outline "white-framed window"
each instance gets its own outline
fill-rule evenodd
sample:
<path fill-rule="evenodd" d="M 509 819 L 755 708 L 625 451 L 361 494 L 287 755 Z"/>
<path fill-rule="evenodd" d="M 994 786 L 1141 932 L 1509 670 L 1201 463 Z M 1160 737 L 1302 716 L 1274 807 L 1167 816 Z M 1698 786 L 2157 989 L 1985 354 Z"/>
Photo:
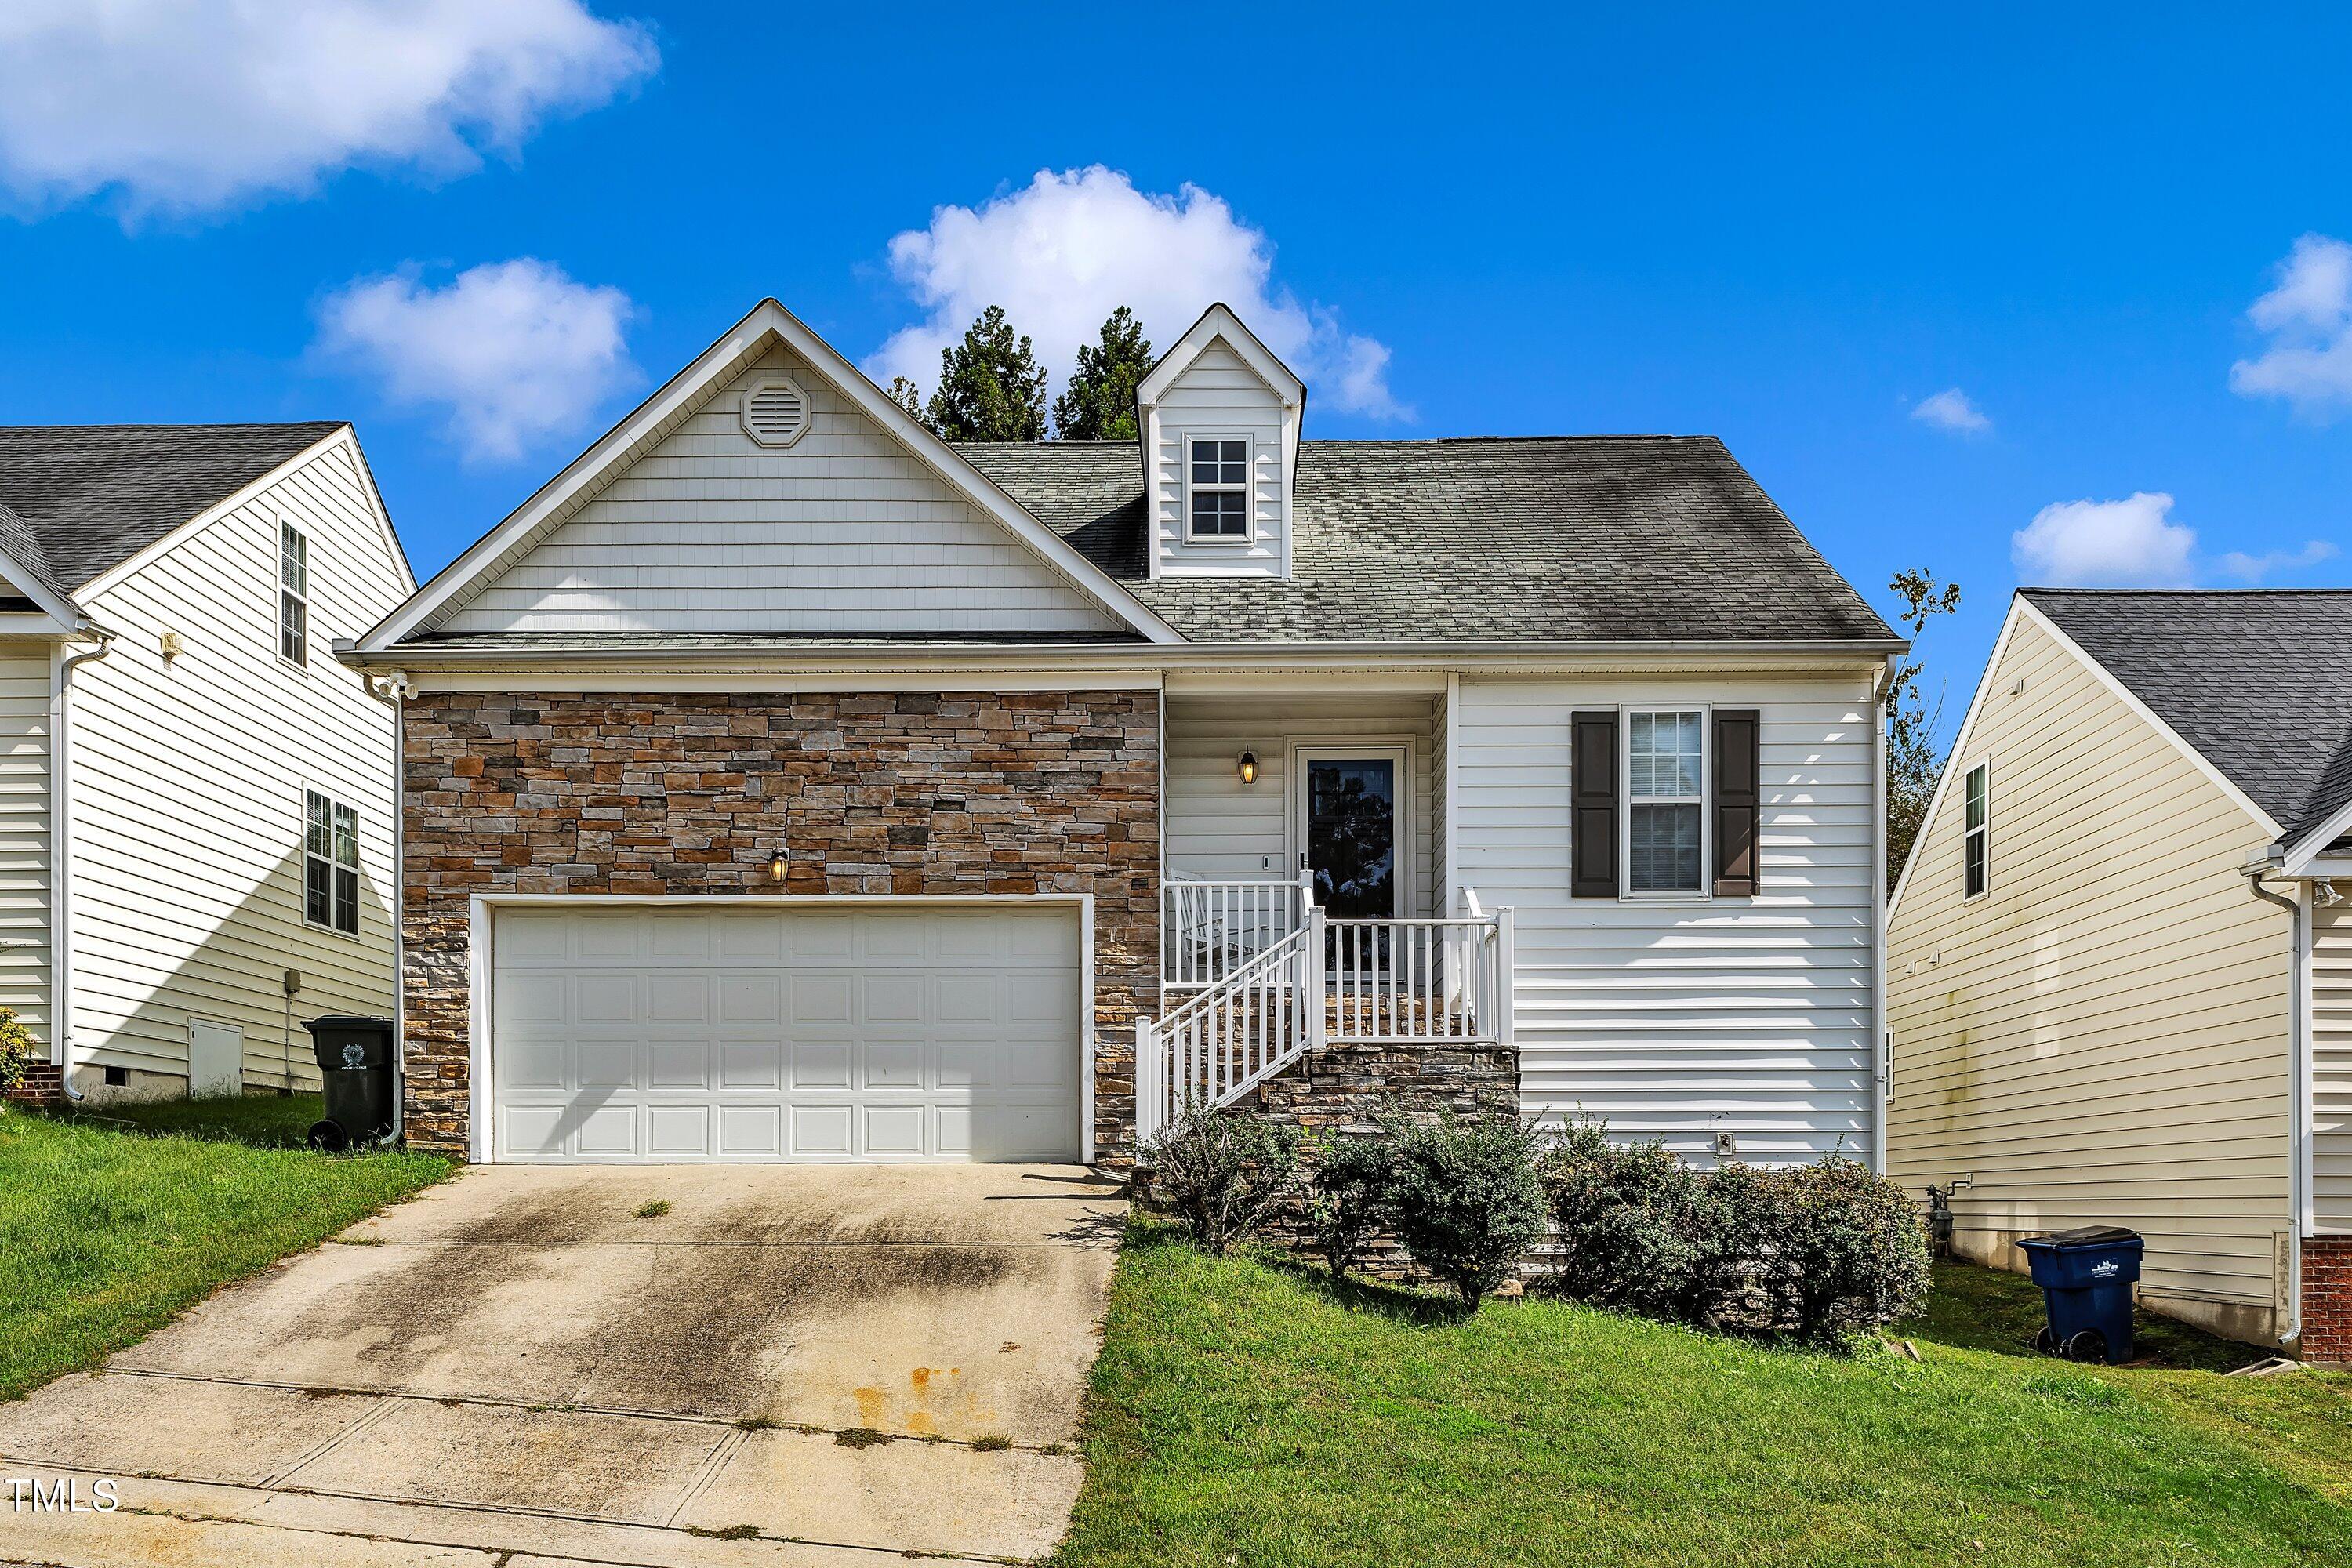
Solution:
<path fill-rule="evenodd" d="M 1188 539 L 1203 542 L 1246 542 L 1252 534 L 1249 437 L 1213 435 L 1188 437 Z"/>
<path fill-rule="evenodd" d="M 1964 783 L 1964 901 L 1982 896 L 1989 890 L 1990 821 L 1989 763 L 1979 762 L 1966 772 Z"/>
<path fill-rule="evenodd" d="M 307 538 L 290 523 L 280 521 L 280 581 L 279 624 L 281 657 L 297 665 L 307 664 L 308 584 L 307 567 Z"/>
<path fill-rule="evenodd" d="M 1625 730 L 1624 890 L 1627 896 L 1659 895 L 1703 898 L 1706 893 L 1706 798 L 1707 713 L 1704 709 L 1629 710 L 1623 715 Z"/>
<path fill-rule="evenodd" d="M 304 790 L 304 918 L 307 924 L 354 935 L 359 932 L 359 815 L 357 809 L 315 789 Z"/>

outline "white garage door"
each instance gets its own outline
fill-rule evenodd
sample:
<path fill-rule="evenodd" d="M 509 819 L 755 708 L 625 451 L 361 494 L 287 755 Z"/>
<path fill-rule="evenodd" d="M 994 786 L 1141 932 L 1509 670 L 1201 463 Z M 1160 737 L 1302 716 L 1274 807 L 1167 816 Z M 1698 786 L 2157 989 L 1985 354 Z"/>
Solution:
<path fill-rule="evenodd" d="M 495 914 L 491 985 L 492 1158 L 520 1161 L 1067 1161 L 1080 1157 L 1079 942 L 1076 912 L 1066 907 L 784 905 L 509 907 Z"/>

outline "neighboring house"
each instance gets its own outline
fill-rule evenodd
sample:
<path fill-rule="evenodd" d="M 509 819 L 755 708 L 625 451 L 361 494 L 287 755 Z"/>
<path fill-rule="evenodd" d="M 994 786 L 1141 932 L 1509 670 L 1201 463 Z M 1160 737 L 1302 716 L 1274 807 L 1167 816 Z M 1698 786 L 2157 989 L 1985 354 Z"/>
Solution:
<path fill-rule="evenodd" d="M 486 1160 L 1124 1160 L 1185 1100 L 1295 1091 L 1444 1100 L 1466 1085 L 1546 1116 L 1591 1113 L 1695 1157 L 1801 1161 L 1874 1145 L 1881 797 L 1876 700 L 1898 640 L 1711 437 L 1306 441 L 1301 383 L 1220 305 L 1174 343 L 1139 390 L 1140 441 L 947 446 L 779 305 L 765 301 L 344 656 L 404 698 L 405 1122 L 411 1141 Z"/>
<path fill-rule="evenodd" d="M 2252 1342 L 2299 1336 L 2307 1359 L 2352 1362 L 2352 928 L 2336 879 L 2352 874 L 2352 591 L 2118 592 L 2025 590 L 2015 598 L 1892 905 L 1888 936 L 1893 1069 L 1888 1169 L 1909 1186 L 1969 1178 L 1954 1206 L 1959 1251 L 2014 1269 L 2020 1234 L 2090 1224 L 2127 1225 L 2148 1237 L 2140 1298 L 2151 1307 Z"/>
<path fill-rule="evenodd" d="M 222 1093 L 318 1081 L 300 1021 L 323 1013 L 390 1013 L 394 1003 L 394 710 L 333 658 L 330 643 L 371 626 L 415 587 L 349 425 L 317 424 L 0 427 L 0 1004 L 15 1008 L 49 1058 L 36 1087 L 100 1097 Z"/>

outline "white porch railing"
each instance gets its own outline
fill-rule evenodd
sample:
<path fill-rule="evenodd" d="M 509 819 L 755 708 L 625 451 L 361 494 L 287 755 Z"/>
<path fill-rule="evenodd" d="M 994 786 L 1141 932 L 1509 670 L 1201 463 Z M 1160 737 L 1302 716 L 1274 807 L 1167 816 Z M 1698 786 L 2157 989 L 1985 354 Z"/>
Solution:
<path fill-rule="evenodd" d="M 1170 990 L 1189 990 L 1213 985 L 1302 927 L 1313 900 L 1312 877 L 1305 873 L 1289 880 L 1214 880 L 1171 879 L 1163 883 L 1163 983 Z"/>
<path fill-rule="evenodd" d="M 1138 1138 L 1147 1141 L 1173 1122 L 1188 1105 L 1208 1110 L 1224 1107 L 1306 1054 L 1329 1044 L 1428 1045 L 1510 1041 L 1514 916 L 1509 909 L 1471 919 L 1331 921 L 1309 904 L 1304 924 L 1223 973 L 1221 979 L 1184 999 L 1161 1019 L 1138 1018 L 1136 1047 Z"/>

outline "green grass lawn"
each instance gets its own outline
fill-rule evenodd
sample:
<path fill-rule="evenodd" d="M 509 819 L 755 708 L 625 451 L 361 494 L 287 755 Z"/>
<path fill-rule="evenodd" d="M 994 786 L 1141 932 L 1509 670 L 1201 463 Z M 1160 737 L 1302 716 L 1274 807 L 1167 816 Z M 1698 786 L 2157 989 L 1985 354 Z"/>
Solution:
<path fill-rule="evenodd" d="M 436 1156 L 395 1152 L 332 1159 L 299 1149 L 303 1132 L 320 1112 L 317 1097 L 294 1096 L 79 1110 L 52 1116 L 15 1110 L 0 1113 L 0 1399 L 15 1398 L 58 1374 L 89 1366 L 142 1337 L 219 1287 L 308 1247 L 446 1174 L 448 1163 Z"/>
<path fill-rule="evenodd" d="M 1771 1350 L 1549 1301 L 1495 1302 L 1468 1321 L 1433 1299 L 1376 1289 L 1334 1290 L 1315 1270 L 1244 1259 L 1210 1260 L 1160 1237 L 1138 1234 L 1121 1258 L 1087 1421 L 1087 1480 L 1059 1565 L 1524 1564 L 1856 1565 L 1930 1563 L 2110 1565 L 2352 1563 L 2352 1379 L 2321 1374 L 2228 1380 L 2210 1368 L 2249 1363 L 2261 1353 L 2141 1318 L 2168 1367 L 2089 1370 L 2025 1352 L 2039 1299 L 2021 1279 L 1961 1265 L 1947 1270 L 1927 1317 L 1903 1328 L 1925 1361 L 1878 1349 L 1852 1359 Z"/>

